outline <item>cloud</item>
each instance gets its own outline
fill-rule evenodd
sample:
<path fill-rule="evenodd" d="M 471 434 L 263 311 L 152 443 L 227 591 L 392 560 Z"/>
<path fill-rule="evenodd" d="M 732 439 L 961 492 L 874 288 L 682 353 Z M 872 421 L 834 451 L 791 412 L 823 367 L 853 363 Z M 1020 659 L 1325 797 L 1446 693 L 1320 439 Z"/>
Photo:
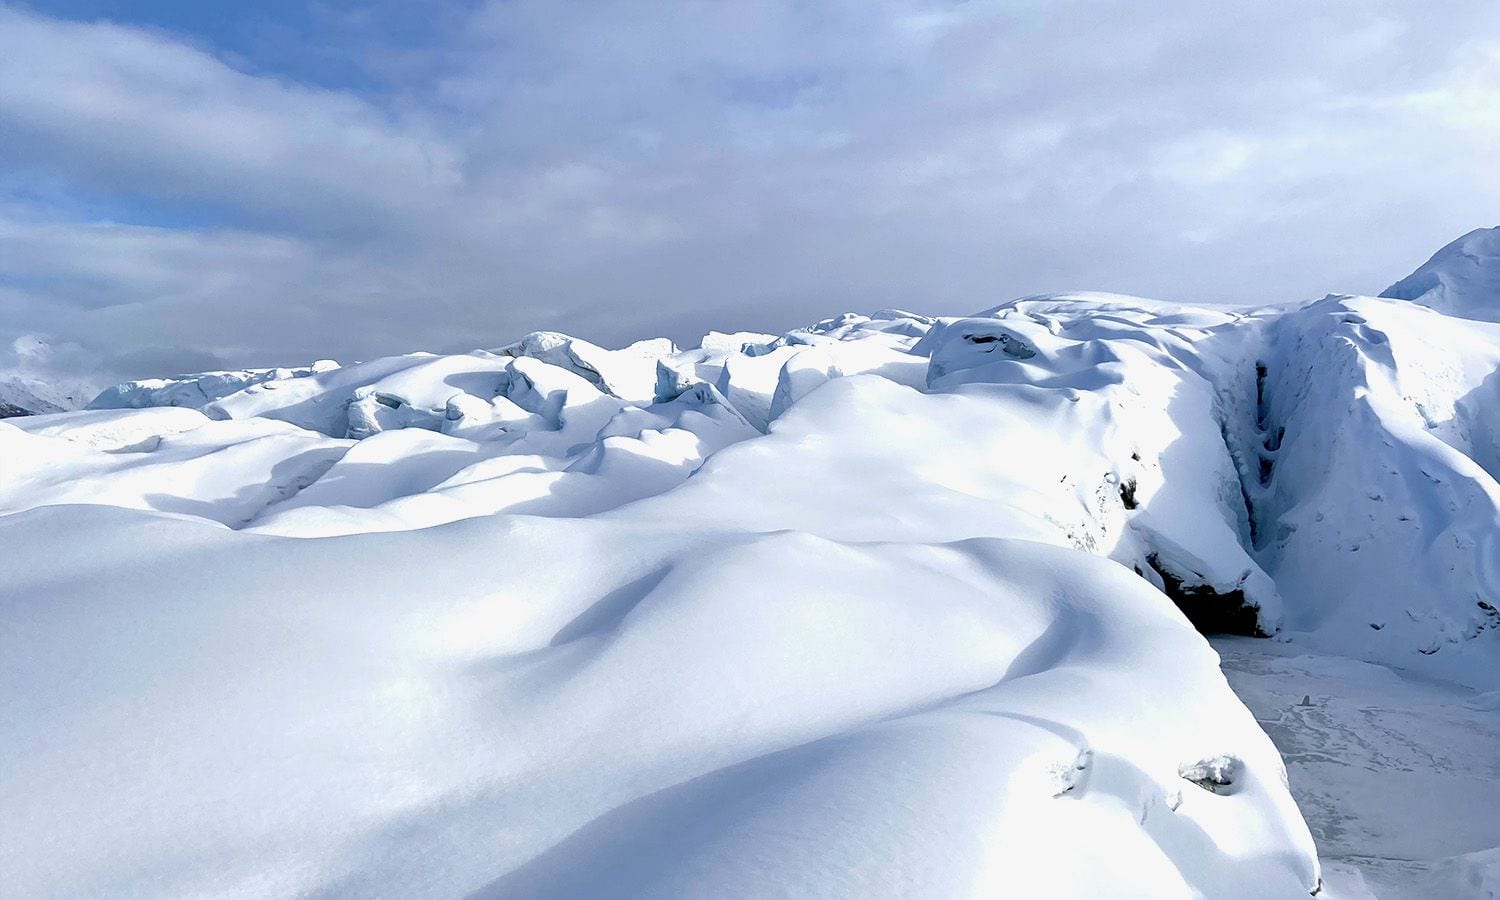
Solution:
<path fill-rule="evenodd" d="M 685 341 L 709 327 L 784 328 L 846 309 L 897 305 L 960 314 L 1024 293 L 1093 287 L 1199 302 L 1261 302 L 1381 288 L 1455 235 L 1493 220 L 1500 189 L 1493 164 L 1500 126 L 1486 104 L 1500 89 L 1500 10 L 1488 0 L 1458 0 L 1438 14 L 1413 0 L 1316 5 L 1280 0 L 1233 9 L 1191 0 L 1142 7 L 1122 2 L 708 2 L 567 4 L 511 0 L 443 7 L 416 47 L 379 33 L 380 6 L 331 41 L 370 73 L 364 86 L 322 85 L 240 59 L 204 38 L 113 22 L 78 22 L 0 6 L 0 333 L 47 333 L 116 360 L 171 367 L 171 354 L 249 364 L 497 344 L 526 330 L 550 326 L 613 343 L 661 332 Z"/>
<path fill-rule="evenodd" d="M 450 149 L 413 122 L 401 122 L 355 97 L 238 72 L 203 51 L 160 35 L 108 24 L 65 23 L 10 11 L 0 13 L 0 107 L 8 129 L 5 154 L 12 166 L 47 163 L 94 190 L 212 204 L 272 222 L 294 222 L 301 230 L 358 229 L 362 218 L 378 222 L 421 208 L 432 193 L 452 186 L 459 178 Z"/>

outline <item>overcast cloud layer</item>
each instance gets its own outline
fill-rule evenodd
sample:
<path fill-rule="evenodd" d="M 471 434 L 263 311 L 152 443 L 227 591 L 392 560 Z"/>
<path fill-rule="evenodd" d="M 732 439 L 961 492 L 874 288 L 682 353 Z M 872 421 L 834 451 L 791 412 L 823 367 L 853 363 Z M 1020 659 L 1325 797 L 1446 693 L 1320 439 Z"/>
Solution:
<path fill-rule="evenodd" d="M 1028 293 L 1095 288 L 1194 302 L 1285 302 L 1334 291 L 1378 292 L 1460 233 L 1500 221 L 1500 8 L 1493 0 L 1215 3 L 1035 2 L 507 2 L 425 5 L 420 17 L 402 5 L 267 5 L 212 20 L 161 4 L 81 2 L 0 7 L 0 342 L 28 332 L 75 344 L 69 359 L 96 357 L 118 377 L 233 364 L 271 364 L 496 345 L 532 329 L 553 327 L 611 345 L 661 333 L 688 342 L 708 328 L 784 329 L 848 309 L 965 313 Z"/>

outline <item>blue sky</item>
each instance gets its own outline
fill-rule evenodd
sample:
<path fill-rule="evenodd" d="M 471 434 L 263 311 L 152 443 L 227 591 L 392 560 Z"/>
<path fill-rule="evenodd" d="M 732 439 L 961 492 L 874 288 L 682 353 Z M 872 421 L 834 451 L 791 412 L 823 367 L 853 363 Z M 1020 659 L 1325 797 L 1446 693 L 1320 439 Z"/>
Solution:
<path fill-rule="evenodd" d="M 356 0 L 324 0 L 310 4 L 301 0 L 260 0 L 254 3 L 208 2 L 201 0 L 153 0 L 149 3 L 126 0 L 65 0 L 24 5 L 34 12 L 61 19 L 85 22 L 104 20 L 157 31 L 164 37 L 197 45 L 239 69 L 325 87 L 375 94 L 400 86 L 392 80 L 395 70 L 384 70 L 377 56 L 416 52 L 451 38 L 478 3 L 444 3 L 360 2 Z"/>
<path fill-rule="evenodd" d="M 1500 222 L 1500 8 L 1493 0 L 1291 2 L 915 2 L 684 2 L 229 3 L 72 1 L 0 6 L 0 343 L 33 332 L 120 378 L 213 364 L 276 364 L 500 344 L 529 330 L 552 327 L 611 344 L 662 333 L 685 342 L 709 328 L 780 330 L 843 311 L 892 306 L 959 315 L 1023 294 L 1078 289 L 1114 290 L 1189 302 L 1285 302 L 1335 291 L 1378 292 L 1459 233 Z"/>

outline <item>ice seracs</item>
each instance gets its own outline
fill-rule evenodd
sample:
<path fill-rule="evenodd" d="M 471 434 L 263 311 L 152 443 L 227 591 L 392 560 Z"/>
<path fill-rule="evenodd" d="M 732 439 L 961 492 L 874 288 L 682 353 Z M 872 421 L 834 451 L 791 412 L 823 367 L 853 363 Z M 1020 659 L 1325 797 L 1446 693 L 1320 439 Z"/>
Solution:
<path fill-rule="evenodd" d="M 87 405 L 92 409 L 135 409 L 166 406 L 175 407 L 200 408 L 211 402 L 261 384 L 311 376 L 338 368 L 338 364 L 331 360 L 321 360 L 306 367 L 294 368 L 283 367 L 211 372 L 168 378 L 157 378 L 123 383 L 107 388 Z"/>

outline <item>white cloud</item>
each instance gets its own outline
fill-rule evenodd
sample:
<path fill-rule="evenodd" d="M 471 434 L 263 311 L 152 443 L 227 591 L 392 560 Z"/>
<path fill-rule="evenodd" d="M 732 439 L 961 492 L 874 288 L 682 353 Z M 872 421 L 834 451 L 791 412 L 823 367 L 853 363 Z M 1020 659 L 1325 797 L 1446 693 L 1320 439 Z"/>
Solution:
<path fill-rule="evenodd" d="M 5 120 L 12 164 L 48 161 L 91 189 L 221 204 L 311 228 L 359 227 L 358 217 L 383 217 L 421 210 L 434 191 L 451 190 L 460 180 L 454 149 L 412 122 L 402 122 L 352 96 L 244 74 L 200 50 L 158 34 L 107 24 L 73 24 L 0 8 L 0 116 Z"/>
<path fill-rule="evenodd" d="M 1282 0 L 1233 8 L 1190 0 L 1150 7 L 1100 0 L 1045 4 L 985 2 L 556 3 L 510 0 L 478 6 L 427 46 L 368 57 L 403 73 L 395 90 L 379 95 L 320 88 L 230 65 L 210 47 L 123 24 L 69 22 L 0 6 L 0 237 L 0 332 L 46 331 L 114 356 L 173 345 L 248 363 L 493 342 L 545 325 L 615 342 L 664 330 L 681 339 L 704 327 L 785 327 L 840 310 L 893 304 L 960 313 L 1026 292 L 1089 287 L 1211 301 L 1284 300 L 1336 290 L 1378 290 L 1457 233 L 1495 222 L 1500 121 L 1493 114 L 1500 12 L 1490 0 L 1448 3 L 1440 17 L 1415 0 L 1313 6 Z"/>

